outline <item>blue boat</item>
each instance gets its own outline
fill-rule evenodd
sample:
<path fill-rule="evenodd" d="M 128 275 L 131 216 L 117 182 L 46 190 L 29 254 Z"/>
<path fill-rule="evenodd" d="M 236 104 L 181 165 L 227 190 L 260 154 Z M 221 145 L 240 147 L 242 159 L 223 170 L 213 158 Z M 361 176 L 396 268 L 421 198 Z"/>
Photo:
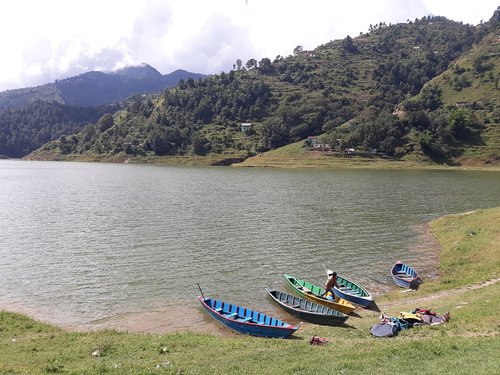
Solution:
<path fill-rule="evenodd" d="M 367 290 L 359 284 L 356 283 L 344 277 L 337 275 L 337 282 L 338 286 L 335 286 L 333 289 L 335 295 L 350 302 L 365 308 L 369 307 L 373 302 L 373 298 Z"/>
<path fill-rule="evenodd" d="M 226 302 L 209 298 L 199 296 L 198 299 L 207 312 L 215 319 L 232 329 L 238 332 L 255 336 L 277 338 L 286 338 L 295 332 L 299 328 L 283 321 L 253 310 Z"/>
<path fill-rule="evenodd" d="M 337 297 L 348 301 L 354 304 L 367 308 L 373 303 L 373 298 L 369 292 L 365 288 L 359 284 L 351 280 L 341 276 L 337 274 L 336 279 L 337 286 L 334 285 L 333 292 Z M 326 273 L 329 278 L 333 274 L 333 270 L 327 270 L 325 266 Z"/>
<path fill-rule="evenodd" d="M 399 286 L 403 288 L 412 289 L 416 289 L 422 281 L 418 276 L 417 272 L 411 267 L 399 261 L 391 268 L 391 275 L 395 283 Z"/>

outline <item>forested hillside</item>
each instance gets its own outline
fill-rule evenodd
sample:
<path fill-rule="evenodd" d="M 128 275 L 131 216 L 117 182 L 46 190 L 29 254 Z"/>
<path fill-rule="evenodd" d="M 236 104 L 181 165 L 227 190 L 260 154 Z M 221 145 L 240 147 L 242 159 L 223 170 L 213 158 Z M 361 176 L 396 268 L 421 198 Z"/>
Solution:
<path fill-rule="evenodd" d="M 368 33 L 327 43 L 311 51 L 304 51 L 299 45 L 289 57 L 278 56 L 274 59 L 250 60 L 244 66 L 239 60 L 232 71 L 200 80 L 188 79 L 159 96 L 138 97 L 129 103 L 126 109 L 106 119 L 87 127 L 70 141 L 63 139 L 44 146 L 43 155 L 86 154 L 171 155 L 219 153 L 251 155 L 319 134 L 332 143 L 340 139 L 342 147 L 374 148 L 388 155 L 400 156 L 417 151 L 432 158 L 447 161 L 470 143 L 478 142 L 488 120 L 498 124 L 498 103 L 493 103 L 487 114 L 479 115 L 476 107 L 455 108 L 455 103 L 443 101 L 443 89 L 436 83 L 425 84 L 446 71 L 476 45 L 485 45 L 484 39 L 498 35 L 498 10 L 490 21 L 475 27 L 451 21 L 441 17 L 429 17 L 394 25 L 371 25 Z M 470 74 L 486 74 L 488 80 L 498 81 L 498 55 L 492 53 L 483 58 L 480 69 Z M 252 123 L 250 130 L 243 135 L 240 123 Z M 498 39 L 493 39 L 492 45 L 498 49 Z"/>
<path fill-rule="evenodd" d="M 453 61 L 447 70 L 428 82 L 417 95 L 403 100 L 393 111 L 377 111 L 370 107 L 353 120 L 322 136 L 325 142 L 335 142 L 340 139 L 342 144 L 349 147 L 376 148 L 393 155 L 413 154 L 426 156 L 438 162 L 454 163 L 462 157 L 481 159 L 486 162 L 497 162 L 500 158 L 500 97 L 499 92 L 500 64 L 500 44 L 498 36 L 498 11 L 488 24 L 483 25 L 477 29 L 475 39 L 479 41 L 469 50 Z"/>
<path fill-rule="evenodd" d="M 113 113 L 120 108 L 118 105 L 111 105 L 95 107 L 77 107 L 65 105 L 55 102 L 48 102 L 39 100 L 20 108 L 6 110 L 0 113 L 0 155 L 19 158 L 46 143 L 67 134 L 72 134 L 78 132 L 86 125 L 96 122 L 100 117 L 106 113 Z"/>
<path fill-rule="evenodd" d="M 105 105 L 108 112 L 114 113 L 119 106 L 117 103 L 123 101 L 133 94 L 160 92 L 166 88 L 176 85 L 181 79 L 206 77 L 204 75 L 178 70 L 166 75 L 162 75 L 148 64 L 127 67 L 112 73 L 90 72 L 37 87 L 0 92 L 0 155 L 5 155 L 11 157 L 21 157 L 64 134 L 68 135 L 80 131 L 84 125 L 95 122 L 105 112 L 101 106 Z"/>

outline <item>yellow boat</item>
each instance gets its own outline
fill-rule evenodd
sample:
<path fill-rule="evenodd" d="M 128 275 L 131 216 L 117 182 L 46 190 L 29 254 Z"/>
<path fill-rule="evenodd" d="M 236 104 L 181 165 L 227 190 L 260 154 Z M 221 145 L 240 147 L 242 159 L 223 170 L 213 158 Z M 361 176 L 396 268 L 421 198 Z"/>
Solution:
<path fill-rule="evenodd" d="M 289 275 L 285 274 L 285 277 L 298 294 L 314 302 L 330 308 L 341 312 L 345 314 L 349 314 L 354 311 L 356 307 L 351 303 L 341 298 L 334 296 L 335 300 L 331 300 L 323 296 L 325 290 L 320 287 L 308 282 L 301 280 Z"/>

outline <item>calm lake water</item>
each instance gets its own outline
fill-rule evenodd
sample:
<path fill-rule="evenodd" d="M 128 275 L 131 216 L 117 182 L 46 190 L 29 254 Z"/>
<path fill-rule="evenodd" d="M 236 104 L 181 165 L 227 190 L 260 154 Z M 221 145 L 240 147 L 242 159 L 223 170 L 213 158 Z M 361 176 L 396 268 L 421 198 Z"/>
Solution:
<path fill-rule="evenodd" d="M 69 328 L 84 329 L 111 327 L 133 330 L 163 332 L 179 329 L 218 329 L 201 311 L 195 296 L 199 294 L 196 283 L 200 283 L 205 294 L 287 318 L 266 296 L 265 287 L 285 288 L 284 272 L 322 285 L 325 279 L 324 265 L 358 281 L 374 292 L 380 292 L 393 287 L 389 274 L 391 264 L 400 259 L 417 267 L 424 277 L 433 276 L 434 246 L 427 233 L 425 223 L 441 215 L 497 206 L 500 202 L 500 172 L 433 171 L 302 170 L 172 167 L 138 165 L 9 161 L 0 161 L 0 308 L 26 312 L 34 317 Z"/>

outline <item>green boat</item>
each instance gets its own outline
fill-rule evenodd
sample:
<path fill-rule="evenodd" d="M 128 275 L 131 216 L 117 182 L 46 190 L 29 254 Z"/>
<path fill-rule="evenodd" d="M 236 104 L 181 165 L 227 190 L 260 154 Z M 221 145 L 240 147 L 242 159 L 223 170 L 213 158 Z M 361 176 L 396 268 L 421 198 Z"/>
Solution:
<path fill-rule="evenodd" d="M 341 312 L 345 314 L 349 314 L 354 311 L 356 307 L 351 303 L 339 297 L 335 296 L 335 300 L 330 300 L 322 295 L 326 292 L 323 288 L 322 288 L 309 282 L 295 278 L 295 277 L 285 274 L 284 276 L 298 294 L 314 302 L 333 309 Z"/>

